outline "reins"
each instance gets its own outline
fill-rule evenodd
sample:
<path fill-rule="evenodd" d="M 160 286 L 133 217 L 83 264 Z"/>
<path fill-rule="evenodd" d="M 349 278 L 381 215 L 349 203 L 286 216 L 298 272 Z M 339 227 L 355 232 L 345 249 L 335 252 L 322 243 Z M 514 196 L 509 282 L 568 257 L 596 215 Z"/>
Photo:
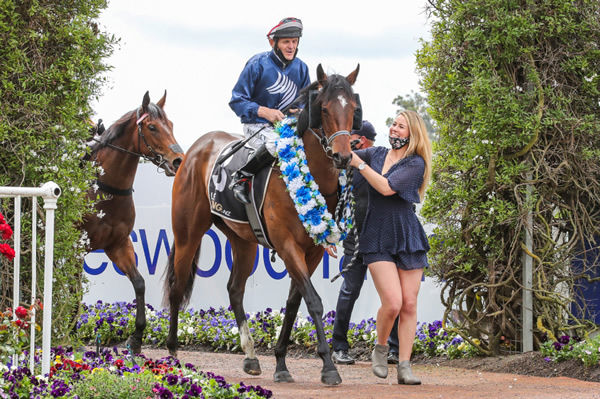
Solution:
<path fill-rule="evenodd" d="M 354 222 L 346 237 L 353 236 L 355 239 L 355 247 L 351 259 L 341 271 L 329 281 L 333 282 L 349 269 L 354 263 L 358 254 L 358 243 L 356 242 L 357 236 L 357 232 L 355 216 L 355 205 L 354 194 L 349 183 L 353 181 L 354 168 L 350 168 L 347 173 L 347 183 L 338 200 L 335 212 L 335 221 L 339 226 L 341 219 L 353 220 Z M 350 203 L 349 207 L 344 206 Z"/>

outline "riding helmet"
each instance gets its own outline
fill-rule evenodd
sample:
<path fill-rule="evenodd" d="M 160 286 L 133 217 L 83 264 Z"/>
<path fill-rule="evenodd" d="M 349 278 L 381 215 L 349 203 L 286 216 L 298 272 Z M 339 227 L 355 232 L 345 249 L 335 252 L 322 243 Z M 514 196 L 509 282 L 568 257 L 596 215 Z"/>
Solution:
<path fill-rule="evenodd" d="M 303 25 L 300 19 L 292 17 L 288 17 L 283 19 L 275 26 L 268 32 L 267 36 L 269 39 L 290 38 L 298 38 L 302 36 Z"/>

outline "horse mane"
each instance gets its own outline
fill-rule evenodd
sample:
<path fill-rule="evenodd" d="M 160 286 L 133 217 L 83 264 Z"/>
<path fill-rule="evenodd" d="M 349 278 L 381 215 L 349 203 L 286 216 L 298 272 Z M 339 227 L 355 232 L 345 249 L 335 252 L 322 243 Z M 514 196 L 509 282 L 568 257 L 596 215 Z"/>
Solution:
<path fill-rule="evenodd" d="M 116 139 L 123 135 L 132 117 L 137 117 L 138 114 L 141 114 L 141 108 L 130 111 L 125 114 L 115 122 L 98 137 L 93 138 L 93 143 L 90 145 L 91 155 L 93 155 Z M 159 107 L 153 103 L 149 103 L 147 107 L 147 114 L 154 119 L 166 119 L 166 115 L 162 108 Z"/>

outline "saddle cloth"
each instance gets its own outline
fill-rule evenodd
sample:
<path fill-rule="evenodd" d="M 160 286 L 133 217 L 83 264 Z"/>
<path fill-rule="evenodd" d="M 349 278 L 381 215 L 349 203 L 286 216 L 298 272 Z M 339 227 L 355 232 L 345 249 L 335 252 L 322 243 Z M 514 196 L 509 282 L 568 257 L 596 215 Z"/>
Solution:
<path fill-rule="evenodd" d="M 255 218 L 262 222 L 262 209 L 268 181 L 273 168 L 264 168 L 255 175 L 250 183 L 250 197 L 253 202 L 252 206 L 246 206 L 234 198 L 232 190 L 228 188 L 232 179 L 232 174 L 243 166 L 254 152 L 258 143 L 255 142 L 254 146 L 249 142 L 220 164 L 216 161 L 211 172 L 209 186 L 209 195 L 212 213 L 219 216 L 236 222 L 245 223 L 249 223 L 248 212 L 254 210 L 257 214 Z M 220 159 L 223 154 L 227 154 L 232 146 L 239 142 L 235 141 L 222 148 L 217 159 Z"/>

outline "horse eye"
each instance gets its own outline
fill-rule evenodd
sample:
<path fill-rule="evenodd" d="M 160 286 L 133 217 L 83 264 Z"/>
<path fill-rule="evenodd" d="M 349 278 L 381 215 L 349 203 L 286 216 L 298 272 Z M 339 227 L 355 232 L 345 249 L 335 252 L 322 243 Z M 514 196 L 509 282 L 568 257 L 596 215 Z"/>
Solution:
<path fill-rule="evenodd" d="M 156 131 L 156 129 L 155 125 L 151 124 L 148 125 L 149 130 L 154 131 Z"/>

